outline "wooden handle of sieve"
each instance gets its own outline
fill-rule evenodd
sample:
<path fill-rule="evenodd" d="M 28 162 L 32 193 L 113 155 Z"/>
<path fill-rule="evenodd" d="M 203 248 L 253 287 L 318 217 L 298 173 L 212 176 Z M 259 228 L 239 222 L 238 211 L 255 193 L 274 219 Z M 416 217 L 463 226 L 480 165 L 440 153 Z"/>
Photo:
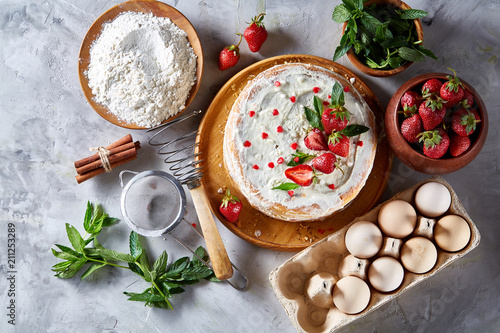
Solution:
<path fill-rule="evenodd" d="M 210 204 L 202 186 L 199 186 L 190 190 L 193 201 L 204 236 L 208 252 L 216 277 L 221 280 L 225 280 L 233 276 L 233 269 L 218 230 L 210 208 Z"/>

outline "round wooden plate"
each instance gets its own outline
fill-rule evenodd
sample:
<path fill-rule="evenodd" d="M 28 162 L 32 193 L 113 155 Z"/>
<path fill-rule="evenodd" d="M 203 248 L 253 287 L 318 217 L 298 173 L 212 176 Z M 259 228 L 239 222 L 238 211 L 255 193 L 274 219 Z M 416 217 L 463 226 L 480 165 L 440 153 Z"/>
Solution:
<path fill-rule="evenodd" d="M 144 129 L 144 128 L 131 123 L 124 122 L 108 111 L 106 107 L 95 102 L 93 93 L 88 84 L 88 79 L 85 73 L 88 69 L 90 58 L 90 49 L 93 42 L 100 34 L 104 23 L 111 21 L 120 14 L 124 12 L 130 11 L 149 14 L 150 13 L 158 17 L 167 17 L 176 25 L 181 29 L 187 33 L 187 37 L 197 58 L 196 81 L 190 90 L 188 98 L 185 104 L 186 109 L 194 98 L 200 85 L 203 71 L 203 53 L 201 43 L 194 28 L 186 17 L 176 9 L 168 5 L 161 2 L 150 0 L 143 1 L 130 1 L 122 3 L 110 9 L 100 16 L 92 25 L 88 31 L 81 45 L 79 56 L 79 63 L 78 67 L 80 83 L 87 100 L 94 110 L 105 119 L 116 125 L 130 129 Z M 173 120 L 178 114 L 164 121 Z"/>
<path fill-rule="evenodd" d="M 384 115 L 383 110 L 373 92 L 353 73 L 344 67 L 327 59 L 309 55 L 285 55 L 266 59 L 252 65 L 241 71 L 229 80 L 220 90 L 210 105 L 200 125 L 197 140 L 199 144 L 195 153 L 201 153 L 197 158 L 200 162 L 204 170 L 201 182 L 210 201 L 212 210 L 223 224 L 234 233 L 245 240 L 255 245 L 266 248 L 283 251 L 299 251 L 340 229 L 349 223 L 355 218 L 367 212 L 376 204 L 386 188 L 392 164 L 392 153 L 382 132 Z M 320 66 L 337 73 L 348 79 L 355 78 L 354 86 L 361 94 L 376 115 L 377 130 L 381 139 L 379 143 L 373 169 L 364 187 L 357 197 L 344 209 L 322 221 L 310 222 L 287 222 L 271 218 L 251 207 L 245 198 L 232 184 L 223 162 L 223 138 L 226 121 L 229 113 L 235 100 L 247 82 L 264 70 L 276 65 L 291 62 L 299 62 Z M 240 217 L 236 224 L 229 223 L 218 211 L 223 194 L 218 193 L 219 189 L 228 187 L 242 201 L 243 207 Z"/>

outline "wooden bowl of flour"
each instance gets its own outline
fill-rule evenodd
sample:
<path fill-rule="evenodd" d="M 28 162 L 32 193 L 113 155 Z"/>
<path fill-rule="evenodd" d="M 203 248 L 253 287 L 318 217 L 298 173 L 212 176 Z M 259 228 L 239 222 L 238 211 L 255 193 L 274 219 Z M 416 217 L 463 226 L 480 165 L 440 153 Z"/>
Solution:
<path fill-rule="evenodd" d="M 140 126 L 134 123 L 125 121 L 109 111 L 107 107 L 96 102 L 95 97 L 89 85 L 89 80 L 87 76 L 87 72 L 90 64 L 90 51 L 93 43 L 99 36 L 105 23 L 113 21 L 119 15 L 125 12 L 133 12 L 149 14 L 159 17 L 165 17 L 170 19 L 173 23 L 187 34 L 187 38 L 196 56 L 196 77 L 195 82 L 191 88 L 184 104 L 184 110 L 189 105 L 194 98 L 199 88 L 201 82 L 203 70 L 203 53 L 201 43 L 194 28 L 186 17 L 176 9 L 162 2 L 145 0 L 147 1 L 130 1 L 122 3 L 110 9 L 103 14 L 92 24 L 85 37 L 80 48 L 78 68 L 80 83 L 84 94 L 88 102 L 97 113 L 105 119 L 114 124 L 129 129 L 144 129 L 149 127 Z M 179 112 L 165 120 L 163 122 L 173 119 L 183 112 Z"/>

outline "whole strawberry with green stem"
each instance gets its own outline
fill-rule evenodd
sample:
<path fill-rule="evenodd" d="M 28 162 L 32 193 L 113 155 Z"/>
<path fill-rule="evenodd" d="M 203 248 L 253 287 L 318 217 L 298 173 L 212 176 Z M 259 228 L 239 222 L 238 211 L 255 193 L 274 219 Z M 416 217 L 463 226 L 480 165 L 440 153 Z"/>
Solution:
<path fill-rule="evenodd" d="M 414 115 L 416 113 L 422 102 L 422 96 L 418 93 L 414 91 L 406 91 L 403 95 L 400 102 L 403 109 L 404 110 L 399 113 L 403 113 L 405 117 L 410 117 Z"/>
<path fill-rule="evenodd" d="M 476 110 L 460 109 L 453 114 L 452 119 L 452 128 L 454 132 L 461 136 L 468 136 L 472 134 L 476 129 L 477 123 L 481 121 L 480 117 Z"/>
<path fill-rule="evenodd" d="M 442 104 L 442 102 L 438 99 L 428 99 L 420 105 L 418 112 L 422 121 L 424 129 L 427 131 L 432 130 L 438 126 L 443 120 L 446 114 L 446 108 Z"/>
<path fill-rule="evenodd" d="M 351 113 L 344 107 L 345 103 L 344 98 L 344 91 L 342 86 L 336 81 L 332 89 L 331 98 L 330 104 L 328 106 L 323 112 L 321 116 L 321 122 L 327 135 L 329 135 L 334 131 L 340 131 L 344 129 L 347 125 L 350 120 Z"/>
<path fill-rule="evenodd" d="M 218 66 L 221 71 L 227 70 L 228 69 L 236 65 L 240 57 L 239 48 L 242 38 L 242 34 L 237 34 L 240 36 L 240 40 L 237 45 L 226 46 L 220 53 L 219 56 Z"/>
<path fill-rule="evenodd" d="M 231 223 L 235 223 L 238 219 L 242 208 L 242 204 L 239 199 L 235 196 L 231 194 L 229 189 L 227 189 L 226 194 L 223 198 L 219 208 L 220 213 Z"/>
<path fill-rule="evenodd" d="M 258 52 L 267 38 L 268 33 L 263 23 L 264 16 L 267 14 L 262 13 L 257 16 L 253 18 L 249 26 L 245 29 L 244 33 L 244 37 L 247 42 L 250 51 L 254 52 Z"/>
<path fill-rule="evenodd" d="M 446 154 L 450 144 L 450 139 L 448 135 L 445 130 L 441 128 L 439 128 L 432 130 L 423 132 L 418 135 L 420 143 L 422 141 L 424 145 L 423 150 L 424 155 L 436 159 L 441 157 Z"/>
<path fill-rule="evenodd" d="M 443 106 L 446 108 L 450 108 L 452 107 L 461 101 L 464 95 L 463 85 L 457 77 L 456 72 L 452 69 L 448 67 L 454 74 L 453 78 L 451 75 L 447 75 L 448 81 L 441 86 L 440 91 L 440 96 L 444 101 Z"/>
<path fill-rule="evenodd" d="M 347 125 L 343 130 L 339 131 L 333 131 L 329 137 L 328 143 L 328 147 L 330 151 L 339 156 L 343 157 L 347 157 L 349 153 L 350 145 L 349 137 L 352 137 L 366 132 L 370 129 L 368 127 L 361 125 Z"/>

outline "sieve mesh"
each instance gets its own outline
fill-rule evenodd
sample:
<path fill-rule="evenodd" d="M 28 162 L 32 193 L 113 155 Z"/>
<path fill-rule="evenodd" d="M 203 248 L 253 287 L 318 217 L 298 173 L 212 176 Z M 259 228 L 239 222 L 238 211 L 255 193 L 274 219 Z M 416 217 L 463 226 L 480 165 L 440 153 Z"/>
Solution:
<path fill-rule="evenodd" d="M 146 236 L 158 236 L 173 229 L 182 218 L 184 214 L 185 204 L 185 196 L 183 191 L 178 182 L 169 175 L 162 172 L 149 172 L 145 174 L 142 173 L 132 179 L 127 185 L 122 195 L 122 214 L 133 230 Z"/>

